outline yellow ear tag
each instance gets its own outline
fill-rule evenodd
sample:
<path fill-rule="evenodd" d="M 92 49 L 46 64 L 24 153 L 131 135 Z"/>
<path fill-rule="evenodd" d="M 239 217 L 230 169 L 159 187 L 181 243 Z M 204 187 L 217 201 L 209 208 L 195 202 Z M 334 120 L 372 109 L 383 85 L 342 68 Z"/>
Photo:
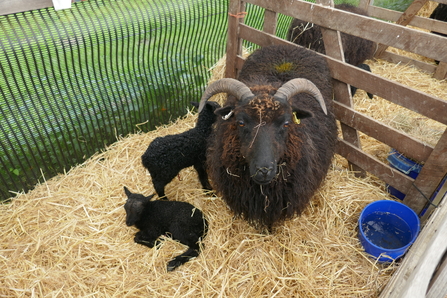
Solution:
<path fill-rule="evenodd" d="M 297 118 L 296 112 L 293 112 L 293 122 L 296 124 L 300 124 L 300 120 L 301 119 Z"/>

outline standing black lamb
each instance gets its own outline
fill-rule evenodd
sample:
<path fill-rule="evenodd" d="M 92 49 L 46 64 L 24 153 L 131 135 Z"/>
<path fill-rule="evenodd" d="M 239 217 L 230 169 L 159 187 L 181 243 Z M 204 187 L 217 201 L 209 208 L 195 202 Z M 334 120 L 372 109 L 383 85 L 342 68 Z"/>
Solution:
<path fill-rule="evenodd" d="M 206 156 L 207 140 L 212 130 L 212 126 L 216 119 L 214 111 L 221 106 L 217 102 L 210 101 L 206 106 L 199 114 L 197 123 L 194 128 L 179 134 L 155 138 L 148 147 L 146 151 L 142 156 L 142 164 L 150 173 L 155 190 L 160 198 L 166 199 L 164 188 L 182 169 L 190 166 L 194 166 L 203 188 L 210 191 L 212 188 L 208 180 L 208 176 L 206 170 Z M 191 103 L 197 107 L 198 103 Z"/>
<path fill-rule="evenodd" d="M 363 63 L 364 61 L 373 58 L 377 46 L 375 42 L 351 35 L 341 32 L 341 38 L 343 47 L 345 62 L 365 70 L 371 72 L 369 65 Z M 287 35 L 287 40 L 320 53 L 326 54 L 320 26 L 297 19 L 294 19 L 291 23 Z M 337 4 L 335 8 L 357 14 L 366 16 L 367 14 L 365 10 L 349 4 Z M 351 86 L 352 97 L 354 95 L 357 89 L 356 87 Z M 368 93 L 369 98 L 373 98 L 372 94 Z"/>
<path fill-rule="evenodd" d="M 156 244 L 156 240 L 162 235 L 168 235 L 183 244 L 188 246 L 187 251 L 171 260 L 167 266 L 167 270 L 171 271 L 193 258 L 198 256 L 200 252 L 200 247 L 199 242 L 206 236 L 208 224 L 201 211 L 190 204 L 186 202 L 160 200 L 150 201 L 154 195 L 146 196 L 139 194 L 133 193 L 124 186 L 124 191 L 128 198 L 124 206 L 126 213 L 126 225 L 131 226 L 135 225 L 140 231 L 136 233 L 133 241 L 151 248 Z"/>

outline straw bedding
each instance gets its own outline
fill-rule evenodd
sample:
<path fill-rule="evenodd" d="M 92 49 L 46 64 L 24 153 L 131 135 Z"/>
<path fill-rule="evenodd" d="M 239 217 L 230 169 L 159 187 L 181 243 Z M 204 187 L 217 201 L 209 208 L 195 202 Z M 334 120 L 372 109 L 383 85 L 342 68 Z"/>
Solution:
<path fill-rule="evenodd" d="M 357 178 L 345 168 L 346 161 L 337 155 L 326 180 L 303 215 L 285 222 L 270 235 L 261 234 L 242 220 L 235 219 L 220 198 L 205 195 L 202 191 L 195 172 L 192 168 L 186 169 L 166 187 L 166 194 L 172 200 L 188 201 L 204 212 L 210 224 L 209 231 L 203 243 L 204 247 L 200 256 L 171 272 L 166 271 L 167 262 L 187 248 L 166 237 L 159 249 L 150 249 L 132 242 L 136 229 L 125 226 L 124 195 L 123 186 L 146 195 L 154 193 L 149 174 L 141 165 L 140 156 L 155 137 L 181 132 L 194 126 L 196 114 L 189 112 L 185 117 L 149 133 L 134 134 L 120 139 L 106 150 L 67 172 L 42 183 L 28 194 L 17 194 L 12 203 L 0 206 L 0 297 L 376 297 L 399 264 L 376 264 L 365 255 L 357 238 L 357 219 L 362 208 L 374 200 L 389 199 L 382 182 L 371 176 Z M 399 73 L 406 82 L 410 76 L 415 80 L 409 83 L 429 93 L 438 92 L 437 97 L 447 99 L 447 84 L 433 79 L 412 68 L 393 65 L 380 61 L 370 63 L 374 72 L 384 76 Z M 401 123 L 397 119 L 420 118 L 389 106 L 387 102 L 379 98 L 368 99 L 362 90 L 355 98 L 356 108 L 380 120 Z M 384 159 L 389 148 L 362 135 L 363 148 Z M 446 128 L 434 123 L 427 124 L 424 119 L 419 127 L 442 131 Z"/>
<path fill-rule="evenodd" d="M 202 210 L 209 220 L 209 232 L 204 241 L 204 249 L 201 255 L 170 273 L 166 272 L 166 263 L 186 248 L 168 238 L 157 251 L 132 242 L 136 229 L 127 227 L 125 221 L 123 184 L 134 191 L 149 194 L 154 192 L 149 176 L 141 165 L 140 156 L 154 137 L 186 130 L 194 125 L 195 115 L 189 113 L 185 118 L 147 134 L 136 134 L 121 139 L 102 153 L 95 155 L 83 164 L 38 186 L 28 194 L 19 194 L 11 204 L 1 206 L 0 231 L 1 246 L 0 261 L 0 297 L 7 297 L 114 297 L 311 297 L 374 297 L 396 266 L 375 265 L 363 252 L 356 236 L 356 220 L 361 209 L 370 201 L 387 198 L 374 178 L 358 179 L 335 162 L 325 183 L 304 215 L 287 222 L 270 235 L 262 235 L 242 220 L 235 220 L 223 202 L 219 198 L 204 196 L 194 170 L 186 169 L 167 188 L 167 195 L 172 199 L 190 202 Z"/>

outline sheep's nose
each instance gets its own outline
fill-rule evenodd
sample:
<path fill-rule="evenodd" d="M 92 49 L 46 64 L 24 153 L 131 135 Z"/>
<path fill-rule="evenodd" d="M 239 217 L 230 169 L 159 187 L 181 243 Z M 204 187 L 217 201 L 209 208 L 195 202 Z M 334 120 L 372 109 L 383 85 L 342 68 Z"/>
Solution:
<path fill-rule="evenodd" d="M 259 169 L 260 174 L 261 174 L 266 177 L 273 169 L 273 167 L 263 167 Z"/>
<path fill-rule="evenodd" d="M 271 181 L 274 177 L 276 173 L 275 173 L 273 165 L 268 167 L 261 167 L 257 169 L 256 173 L 253 178 L 256 183 L 261 184 L 267 184 L 271 182 Z"/>

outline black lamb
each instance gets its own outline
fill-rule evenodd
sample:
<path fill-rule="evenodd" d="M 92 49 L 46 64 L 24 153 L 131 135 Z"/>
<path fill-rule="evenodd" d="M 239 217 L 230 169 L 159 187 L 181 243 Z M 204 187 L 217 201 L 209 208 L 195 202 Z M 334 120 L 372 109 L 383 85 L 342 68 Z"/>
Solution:
<path fill-rule="evenodd" d="M 126 213 L 126 225 L 131 226 L 135 225 L 140 231 L 136 233 L 134 240 L 136 243 L 144 245 L 150 248 L 154 247 L 158 238 L 162 235 L 168 235 L 183 244 L 189 246 L 186 251 L 169 262 L 167 266 L 167 271 L 171 271 L 193 258 L 198 256 L 200 252 L 200 247 L 199 242 L 206 236 L 208 224 L 201 211 L 192 205 L 186 202 L 160 200 L 150 201 L 154 195 L 146 196 L 139 194 L 133 193 L 124 187 L 125 192 L 128 198 L 124 206 Z"/>
<path fill-rule="evenodd" d="M 159 198 L 167 199 L 164 189 L 167 184 L 183 169 L 190 166 L 194 166 L 204 190 L 212 191 L 206 170 L 206 156 L 207 140 L 212 130 L 212 126 L 217 117 L 213 112 L 221 106 L 217 102 L 210 101 L 206 106 L 199 114 L 197 123 L 194 128 L 179 134 L 155 138 L 148 147 L 146 151 L 142 156 L 142 165 L 147 168 L 152 178 L 152 182 Z M 191 103 L 195 106 L 198 107 L 198 103 Z"/>
<path fill-rule="evenodd" d="M 364 70 L 371 72 L 369 65 L 363 63 L 365 60 L 372 59 L 374 55 L 377 46 L 375 42 L 351 35 L 341 32 L 341 38 L 343 47 L 345 62 L 358 67 Z M 325 54 L 325 49 L 320 28 L 320 26 L 297 19 L 293 19 L 287 33 L 287 40 L 320 53 Z M 367 14 L 365 10 L 349 4 L 337 4 L 334 8 L 357 14 L 366 16 Z M 356 87 L 351 86 L 352 97 L 354 95 L 357 89 Z M 373 98 L 372 94 L 368 93 L 369 98 Z"/>

